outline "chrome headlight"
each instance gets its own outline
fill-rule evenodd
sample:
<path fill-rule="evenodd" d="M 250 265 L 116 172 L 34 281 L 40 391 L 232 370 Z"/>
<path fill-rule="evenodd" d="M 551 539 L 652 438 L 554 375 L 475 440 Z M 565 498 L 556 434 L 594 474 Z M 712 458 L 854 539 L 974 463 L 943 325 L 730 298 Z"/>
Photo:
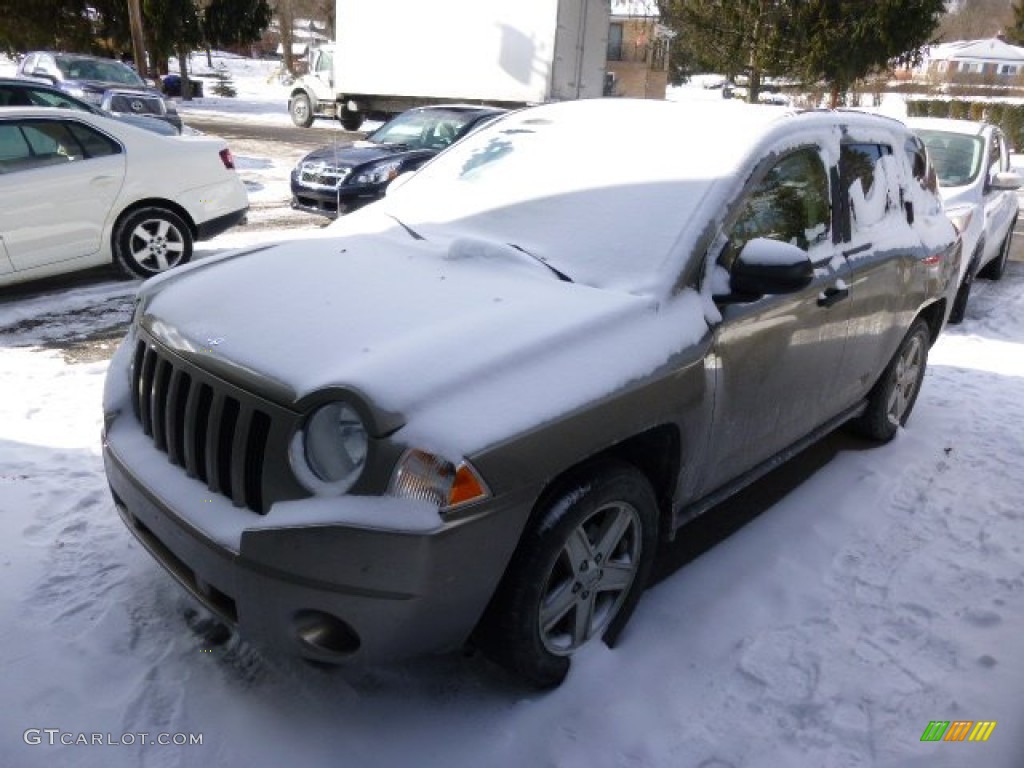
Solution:
<path fill-rule="evenodd" d="M 396 177 L 402 160 L 392 160 L 376 164 L 358 174 L 354 179 L 354 183 L 359 184 L 384 184 Z"/>
<path fill-rule="evenodd" d="M 290 458 L 293 470 L 301 483 L 310 491 L 319 495 L 340 495 L 349 490 L 358 479 L 366 462 L 369 439 L 365 426 L 356 410 L 346 402 L 334 401 L 321 406 L 311 413 L 302 429 L 295 436 L 290 447 Z"/>

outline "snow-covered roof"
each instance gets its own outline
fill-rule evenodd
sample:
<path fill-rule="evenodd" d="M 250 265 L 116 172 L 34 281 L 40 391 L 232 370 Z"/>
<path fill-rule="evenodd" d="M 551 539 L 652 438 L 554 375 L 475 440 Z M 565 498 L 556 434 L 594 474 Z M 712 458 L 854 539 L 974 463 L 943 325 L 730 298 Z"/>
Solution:
<path fill-rule="evenodd" d="M 627 17 L 658 18 L 660 14 L 655 0 L 611 0 L 610 13 L 611 17 Z"/>
<path fill-rule="evenodd" d="M 934 46 L 928 50 L 928 58 L 932 60 L 962 60 L 964 59 L 1013 62 L 1024 62 L 1024 47 L 1012 45 L 997 38 L 989 38 L 977 40 L 957 41 Z"/>

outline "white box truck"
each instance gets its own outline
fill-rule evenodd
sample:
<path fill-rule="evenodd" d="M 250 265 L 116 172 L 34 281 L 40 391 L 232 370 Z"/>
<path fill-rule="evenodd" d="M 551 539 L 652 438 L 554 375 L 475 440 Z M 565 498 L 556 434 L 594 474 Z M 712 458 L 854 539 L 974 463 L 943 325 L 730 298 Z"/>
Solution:
<path fill-rule="evenodd" d="M 336 0 L 336 41 L 311 51 L 308 74 L 296 81 L 289 96 L 289 110 L 296 125 L 307 127 L 318 117 L 338 118 L 346 130 L 357 130 L 366 116 L 392 115 L 418 105 L 445 103 L 479 103 L 507 107 L 603 95 L 609 23 L 609 0 L 445 0 L 433 3 L 422 0 Z"/>

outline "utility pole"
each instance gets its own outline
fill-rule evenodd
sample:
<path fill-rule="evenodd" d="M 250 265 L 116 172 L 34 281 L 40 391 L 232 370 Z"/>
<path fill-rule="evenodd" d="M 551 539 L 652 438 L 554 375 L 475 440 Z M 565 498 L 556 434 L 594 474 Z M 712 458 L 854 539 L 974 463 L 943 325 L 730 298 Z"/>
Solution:
<path fill-rule="evenodd" d="M 140 0 L 127 0 L 134 57 L 137 71 L 141 77 L 147 78 L 149 74 L 147 65 L 140 4 Z"/>

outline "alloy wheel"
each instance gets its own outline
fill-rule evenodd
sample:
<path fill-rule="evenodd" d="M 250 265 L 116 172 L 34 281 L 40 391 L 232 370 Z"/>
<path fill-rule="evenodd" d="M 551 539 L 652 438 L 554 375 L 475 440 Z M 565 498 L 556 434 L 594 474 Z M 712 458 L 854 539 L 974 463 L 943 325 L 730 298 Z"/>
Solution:
<path fill-rule="evenodd" d="M 624 502 L 616 502 L 600 507 L 573 529 L 556 557 L 548 574 L 539 609 L 539 629 L 544 647 L 553 655 L 569 655 L 602 631 L 615 616 L 629 592 L 639 568 L 642 540 L 642 528 L 639 514 L 633 506 Z"/>
<path fill-rule="evenodd" d="M 909 340 L 898 360 L 895 370 L 893 374 L 894 378 L 892 390 L 889 397 L 886 414 L 891 424 L 898 425 L 902 424 L 911 404 L 914 400 L 921 376 L 925 353 L 924 342 L 919 335 L 914 335 Z"/>

